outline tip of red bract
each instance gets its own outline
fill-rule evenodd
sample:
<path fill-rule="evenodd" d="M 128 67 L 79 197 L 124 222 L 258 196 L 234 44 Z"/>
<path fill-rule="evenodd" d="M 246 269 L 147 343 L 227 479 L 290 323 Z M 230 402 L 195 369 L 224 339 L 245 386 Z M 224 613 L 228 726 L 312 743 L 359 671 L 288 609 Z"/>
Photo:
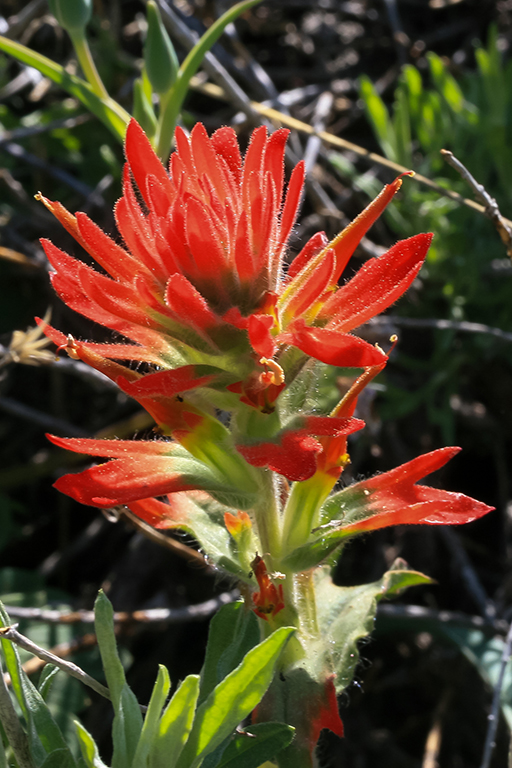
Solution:
<path fill-rule="evenodd" d="M 321 730 L 328 729 L 340 737 L 344 737 L 344 728 L 343 723 L 339 715 L 335 686 L 333 680 L 333 675 L 325 681 L 324 697 L 319 706 L 317 715 L 311 723 L 310 739 L 312 748 L 316 746 Z"/>

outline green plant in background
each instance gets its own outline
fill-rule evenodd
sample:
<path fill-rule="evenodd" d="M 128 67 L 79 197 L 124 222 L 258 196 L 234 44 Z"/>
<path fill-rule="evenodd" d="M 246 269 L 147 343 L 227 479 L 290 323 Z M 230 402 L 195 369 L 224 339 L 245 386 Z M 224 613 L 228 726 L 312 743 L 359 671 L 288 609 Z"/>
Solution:
<path fill-rule="evenodd" d="M 458 80 L 450 73 L 447 63 L 434 52 L 427 53 L 429 68 L 427 77 L 411 64 L 403 67 L 390 111 L 370 79 L 364 75 L 360 81 L 360 89 L 369 121 L 385 156 L 434 180 L 442 187 L 467 195 L 466 183 L 442 160 L 440 149 L 449 149 L 496 199 L 504 215 L 512 210 L 512 186 L 509 172 L 512 162 L 512 62 L 503 65 L 495 27 L 491 29 L 487 46 L 475 50 L 477 71 L 467 73 Z M 396 206 L 386 212 L 387 222 L 397 236 L 408 236 L 424 226 L 436 234 L 418 283 L 421 301 L 401 306 L 400 313 L 415 317 L 443 317 L 457 321 L 468 320 L 512 331 L 512 309 L 509 280 L 510 260 L 505 257 L 501 242 L 487 219 L 432 190 L 413 184 L 407 186 Z M 477 354 L 479 362 L 499 352 L 506 355 L 508 351 L 488 337 L 466 338 L 454 355 L 454 332 L 439 331 L 434 334 L 434 348 L 430 361 L 422 362 L 399 353 L 398 365 L 423 377 L 424 384 L 411 395 L 389 384 L 382 413 L 383 417 L 401 417 L 413 412 L 421 402 L 426 405 L 430 423 L 438 424 L 445 440 L 453 440 L 455 427 L 449 398 L 459 390 L 462 371 L 471 367 Z M 373 197 L 380 184 L 371 172 L 360 176 L 347 158 L 333 152 L 330 160 L 342 174 L 352 179 L 355 186 Z"/>
<path fill-rule="evenodd" d="M 224 606 L 212 622 L 202 675 L 186 676 L 169 701 L 170 679 L 166 668 L 161 665 L 144 719 L 139 704 L 127 683 L 117 651 L 112 606 L 101 591 L 95 603 L 95 627 L 110 699 L 114 709 L 112 768 L 198 768 L 207 762 L 208 768 L 251 768 L 275 757 L 293 738 L 294 729 L 283 723 L 265 723 L 236 731 L 241 722 L 259 702 L 270 685 L 276 664 L 294 628 L 279 628 L 260 643 L 256 617 L 239 602 Z M 2 676 L 0 680 L 0 716 L 6 740 L 0 739 L 0 765 L 7 766 L 14 757 L 19 768 L 37 768 L 44 766 L 104 768 L 94 739 L 79 722 L 74 723 L 82 757 L 76 757 L 53 717 L 45 699 L 58 671 L 50 666 L 43 671 L 37 689 L 30 681 L 21 666 L 18 650 L 5 635 L 11 622 L 0 605 L 2 662 L 10 676 L 13 696 L 21 713 L 20 720 Z"/>
<path fill-rule="evenodd" d="M 390 113 L 368 77 L 361 77 L 361 91 L 369 121 L 386 157 L 436 180 L 442 186 L 467 194 L 464 182 L 444 162 L 439 153 L 441 148 L 449 149 L 496 198 L 504 212 L 512 208 L 512 187 L 507 170 L 511 165 L 512 119 L 512 63 L 503 66 L 495 29 L 491 29 L 487 47 L 475 50 L 477 72 L 468 73 L 458 82 L 449 72 L 447 64 L 435 53 L 427 54 L 431 86 L 427 88 L 419 71 L 411 65 L 404 66 Z M 395 232 L 402 236 L 416 230 L 420 221 L 428 224 L 439 237 L 435 238 L 422 278 L 437 291 L 441 287 L 448 310 L 455 319 L 462 319 L 471 307 L 472 319 L 511 328 L 512 312 L 504 293 L 507 289 L 499 278 L 494 281 L 491 292 L 482 291 L 481 280 L 492 281 L 492 259 L 503 257 L 500 240 L 492 237 L 492 226 L 484 219 L 431 191 L 410 185 L 395 211 L 388 213 L 388 222 Z M 359 179 L 360 187 L 370 186 L 367 179 Z"/>
<path fill-rule="evenodd" d="M 172 43 L 165 29 L 155 0 L 149 0 L 147 10 L 148 33 L 144 53 L 144 66 L 140 77 L 135 81 L 133 96 L 133 116 L 139 121 L 161 158 L 166 159 L 169 154 L 175 128 L 193 77 L 201 65 L 204 57 L 230 23 L 262 0 L 245 0 L 236 4 L 214 22 L 188 54 L 180 66 Z M 94 63 L 89 47 L 86 30 L 92 11 L 92 0 L 50 0 L 50 8 L 59 23 L 68 33 L 71 39 L 85 79 L 72 75 L 61 65 L 17 42 L 0 36 L 0 49 L 24 64 L 35 68 L 78 100 L 92 113 L 103 122 L 121 143 L 124 139 L 130 115 L 114 98 L 110 97 Z M 160 107 L 156 115 L 153 103 L 154 96 L 158 101 Z"/>

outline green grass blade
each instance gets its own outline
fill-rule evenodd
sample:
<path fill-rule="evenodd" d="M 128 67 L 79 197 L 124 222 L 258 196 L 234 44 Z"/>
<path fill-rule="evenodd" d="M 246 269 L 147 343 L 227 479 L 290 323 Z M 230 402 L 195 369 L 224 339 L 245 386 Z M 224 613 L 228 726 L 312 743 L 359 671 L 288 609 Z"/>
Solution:
<path fill-rule="evenodd" d="M 367 115 L 372 125 L 377 138 L 385 155 L 390 159 L 397 162 L 397 158 L 396 135 L 385 104 L 380 96 L 377 92 L 372 82 L 368 77 L 363 75 L 360 79 L 360 90 L 362 98 L 364 99 Z"/>
<path fill-rule="evenodd" d="M 213 23 L 189 53 L 180 67 L 176 82 L 165 98 L 162 99 L 161 108 L 160 128 L 157 143 L 157 153 L 164 161 L 169 153 L 176 124 L 189 88 L 190 80 L 199 68 L 206 53 L 211 49 L 222 33 L 227 25 L 235 21 L 237 17 L 260 2 L 262 0 L 244 0 L 244 2 L 237 3 Z"/>
<path fill-rule="evenodd" d="M 124 139 L 127 125 L 131 116 L 113 98 L 103 99 L 99 98 L 88 83 L 81 79 L 66 72 L 62 66 L 42 55 L 37 53 L 15 41 L 0 36 L 0 49 L 23 63 L 35 68 L 62 88 L 68 93 L 82 102 L 87 109 L 103 122 L 121 143 Z"/>

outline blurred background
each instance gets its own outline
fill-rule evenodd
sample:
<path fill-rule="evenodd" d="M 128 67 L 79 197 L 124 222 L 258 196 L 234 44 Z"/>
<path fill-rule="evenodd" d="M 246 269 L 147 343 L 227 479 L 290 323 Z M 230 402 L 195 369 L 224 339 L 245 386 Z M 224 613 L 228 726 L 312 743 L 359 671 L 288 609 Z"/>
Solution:
<path fill-rule="evenodd" d="M 407 178 L 399 195 L 353 256 L 347 275 L 400 239 L 427 230 L 436 234 L 425 266 L 409 293 L 385 316 L 360 332 L 385 346 L 394 332 L 400 339 L 385 373 L 358 407 L 368 426 L 351 444 L 352 463 L 344 482 L 391 468 L 429 450 L 451 443 L 464 450 L 432 483 L 476 497 L 497 509 L 483 520 L 460 529 L 405 527 L 380 531 L 346 546 L 335 574 L 339 585 L 377 580 L 397 556 L 436 580 L 380 608 L 373 637 L 364 646 L 356 680 L 339 702 L 347 738 L 326 737 L 320 748 L 321 765 L 360 768 L 475 768 L 481 766 L 492 696 L 512 615 L 511 525 L 512 377 L 512 260 L 492 223 L 482 213 L 442 194 L 444 188 L 472 198 L 467 182 L 440 157 L 440 148 L 451 150 L 497 202 L 503 216 L 512 218 L 512 0 L 274 0 L 258 5 L 228 28 L 212 52 L 218 65 L 216 81 L 228 96 L 201 91 L 202 73 L 186 100 L 181 122 L 187 129 L 200 120 L 210 132 L 223 125 L 234 125 L 244 146 L 253 127 L 267 119 L 250 104 L 254 101 L 423 174 L 441 190 Z M 0 53 L 0 593 L 7 606 L 62 611 L 90 609 L 98 589 L 104 587 L 118 612 L 187 608 L 232 590 L 234 585 L 196 560 L 181 558 L 162 536 L 157 542 L 132 521 L 78 505 L 51 488 L 60 473 L 85 467 L 82 457 L 63 453 L 46 442 L 45 431 L 67 436 L 151 434 L 151 424 L 133 401 L 71 360 L 56 360 L 52 347 L 38 345 L 33 319 L 51 310 L 52 325 L 79 338 L 105 340 L 107 332 L 64 307 L 49 287 L 48 264 L 38 241 L 43 236 L 77 256 L 80 248 L 34 197 L 38 190 L 72 210 L 86 211 L 103 229 L 116 236 L 112 207 L 119 195 L 123 152 L 106 127 L 37 70 Z M 309 175 L 300 220 L 293 234 L 289 259 L 314 232 L 324 229 L 331 238 L 398 174 L 391 168 L 298 129 L 291 131 L 288 168 L 305 156 Z M 208 623 L 185 609 L 177 622 L 126 620 L 118 626 L 131 686 L 145 704 L 160 662 L 168 666 L 173 683 L 200 669 Z M 110 94 L 131 112 L 134 82 L 140 74 L 147 26 L 144 3 L 137 0 L 96 0 L 88 35 L 97 67 Z M 79 73 L 70 39 L 51 15 L 45 0 L 0 0 L 0 33 Z M 90 625 L 47 621 L 35 610 L 20 626 L 34 641 L 74 659 L 93 675 L 101 673 Z M 52 690 L 51 706 L 63 725 L 76 712 L 108 752 L 109 706 L 62 675 Z M 232 4 L 218 0 L 163 0 L 160 4 L 180 61 L 186 55 L 187 33 L 201 33 Z M 512 715 L 512 674 L 506 673 L 492 767 L 506 766 Z M 346 370 L 324 376 L 320 394 L 326 409 L 346 385 Z"/>

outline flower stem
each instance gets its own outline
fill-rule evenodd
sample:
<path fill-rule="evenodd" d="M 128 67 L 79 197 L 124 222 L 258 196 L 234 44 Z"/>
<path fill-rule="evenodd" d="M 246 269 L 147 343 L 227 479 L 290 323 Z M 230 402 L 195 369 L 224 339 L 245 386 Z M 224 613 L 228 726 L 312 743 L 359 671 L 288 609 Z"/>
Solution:
<path fill-rule="evenodd" d="M 262 491 L 262 501 L 254 508 L 254 512 L 258 534 L 262 548 L 264 554 L 270 555 L 274 563 L 280 558 L 281 552 L 281 538 L 277 497 L 277 490 L 274 484 L 274 479 L 271 473 L 263 470 L 260 472 Z"/>
<path fill-rule="evenodd" d="M 70 32 L 71 39 L 81 67 L 86 79 L 92 87 L 96 95 L 103 99 L 108 99 L 109 95 L 96 68 L 84 30 L 82 29 L 76 31 Z"/>

